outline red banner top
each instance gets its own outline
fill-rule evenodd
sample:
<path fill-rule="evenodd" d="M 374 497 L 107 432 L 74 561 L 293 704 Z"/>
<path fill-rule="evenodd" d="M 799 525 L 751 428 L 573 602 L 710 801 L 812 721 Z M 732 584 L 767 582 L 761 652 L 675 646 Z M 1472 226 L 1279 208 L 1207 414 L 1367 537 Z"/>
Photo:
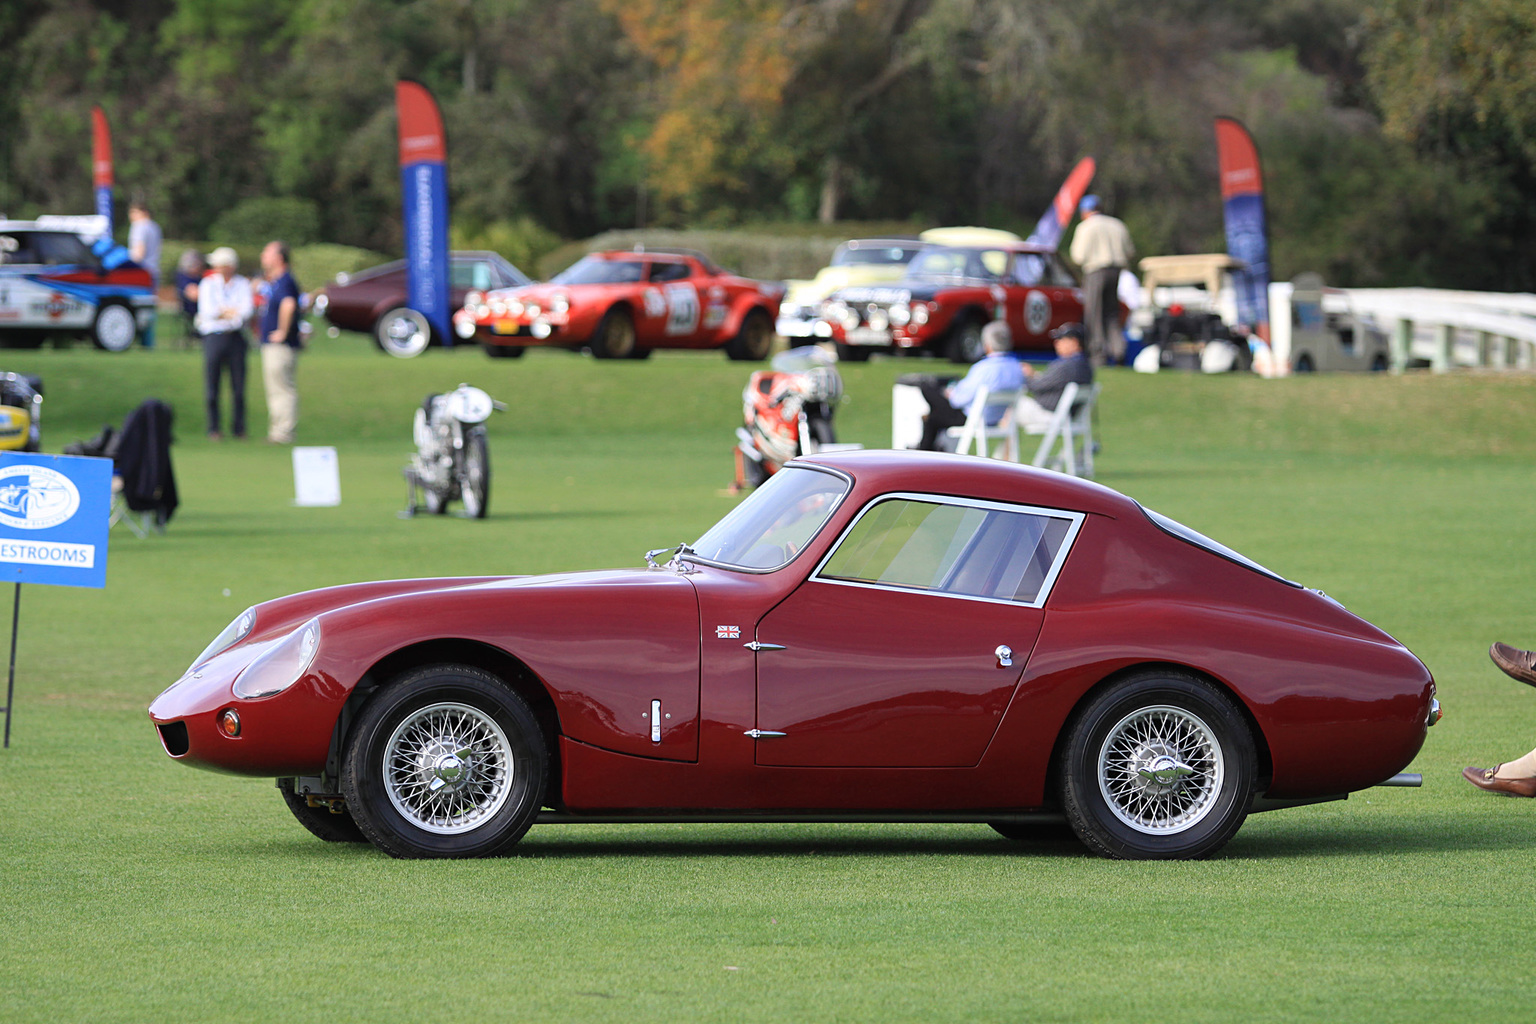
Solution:
<path fill-rule="evenodd" d="M 437 104 L 431 93 L 425 86 L 413 81 L 400 80 L 396 88 L 400 167 L 421 163 L 446 163 L 446 148 L 442 118 Z"/>
<path fill-rule="evenodd" d="M 97 105 L 92 107 L 93 144 L 92 151 L 93 183 L 95 187 L 111 187 L 114 183 L 112 149 L 110 131 L 106 117 L 101 107 Z"/>
<path fill-rule="evenodd" d="M 1093 157 L 1085 157 L 1075 167 L 1069 175 L 1056 195 L 1053 204 L 1059 223 L 1063 228 L 1069 223 L 1089 185 L 1095 173 L 1096 163 Z"/>
<path fill-rule="evenodd" d="M 1264 193 L 1258 154 L 1250 134 L 1240 122 L 1232 118 L 1218 117 L 1215 121 L 1222 198 L 1226 200 L 1235 196 Z"/>

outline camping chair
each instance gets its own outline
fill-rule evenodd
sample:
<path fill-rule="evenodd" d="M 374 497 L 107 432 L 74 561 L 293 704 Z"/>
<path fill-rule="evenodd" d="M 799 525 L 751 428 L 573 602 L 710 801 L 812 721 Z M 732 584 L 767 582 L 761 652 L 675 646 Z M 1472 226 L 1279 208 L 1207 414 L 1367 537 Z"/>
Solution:
<path fill-rule="evenodd" d="M 1071 475 L 1092 478 L 1094 474 L 1093 412 L 1100 389 L 1099 383 L 1084 387 L 1069 382 L 1063 390 L 1053 416 L 1046 424 L 1025 424 L 1024 433 L 1045 435 L 1031 464 L 1037 467 L 1056 469 Z"/>
<path fill-rule="evenodd" d="M 170 407 L 154 398 L 140 404 L 126 419 L 122 431 L 115 440 L 113 490 L 113 502 L 108 528 L 122 521 L 138 536 L 145 537 L 151 528 L 162 533 L 179 503 L 170 453 L 173 413 Z"/>
<path fill-rule="evenodd" d="M 947 432 L 949 436 L 958 438 L 955 451 L 960 454 L 969 454 L 973 448 L 976 455 L 989 456 L 987 445 L 988 441 L 997 440 L 1002 442 L 990 451 L 990 457 L 1019 462 L 1019 441 L 1017 425 L 1016 405 L 1021 392 L 1017 390 L 988 391 L 983 388 L 976 396 L 969 407 L 965 424 L 958 428 L 950 427 Z M 985 413 L 988 406 L 1004 405 L 1006 409 L 996 425 L 986 424 Z"/>

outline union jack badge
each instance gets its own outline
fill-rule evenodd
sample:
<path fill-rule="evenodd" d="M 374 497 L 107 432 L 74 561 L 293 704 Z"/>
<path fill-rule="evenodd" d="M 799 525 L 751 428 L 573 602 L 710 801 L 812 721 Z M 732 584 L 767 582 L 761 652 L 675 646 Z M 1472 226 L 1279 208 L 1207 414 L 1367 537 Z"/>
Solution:
<path fill-rule="evenodd" d="M 720 625 L 716 627 L 716 637 L 724 639 L 739 639 L 740 635 L 740 627 L 736 625 Z"/>

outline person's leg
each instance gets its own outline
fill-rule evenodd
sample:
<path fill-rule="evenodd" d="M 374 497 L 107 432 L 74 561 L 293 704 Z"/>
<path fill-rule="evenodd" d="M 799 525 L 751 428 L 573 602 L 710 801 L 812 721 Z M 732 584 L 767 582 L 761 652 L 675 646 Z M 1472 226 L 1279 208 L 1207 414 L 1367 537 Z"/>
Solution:
<path fill-rule="evenodd" d="M 1119 305 L 1118 284 L 1122 268 L 1115 267 L 1104 271 L 1101 284 L 1100 308 L 1105 336 L 1105 353 L 1109 360 L 1117 364 L 1123 364 L 1125 353 L 1125 340 L 1119 316 Z"/>
<path fill-rule="evenodd" d="M 1102 366 L 1105 360 L 1106 352 L 1103 325 L 1102 301 L 1103 297 L 1102 272 L 1097 270 L 1089 273 L 1084 283 L 1084 325 L 1087 336 L 1087 349 L 1091 362 L 1096 366 Z"/>
<path fill-rule="evenodd" d="M 929 406 L 929 413 L 925 416 L 922 438 L 919 445 L 920 450 L 944 450 L 939 443 L 940 436 L 950 427 L 964 425 L 967 413 L 954 409 L 944 392 L 945 386 L 936 379 L 921 382 L 919 388 Z"/>
<path fill-rule="evenodd" d="M 1536 778 L 1536 749 L 1519 758 L 1500 765 L 1494 777 L 1503 779 L 1528 778 Z"/>
<path fill-rule="evenodd" d="M 243 439 L 246 435 L 246 415 L 245 400 L 247 360 L 247 346 L 244 336 L 240 334 L 230 335 L 231 342 L 229 359 L 232 399 L 232 409 L 231 432 L 234 437 Z"/>
<path fill-rule="evenodd" d="M 279 379 L 280 369 L 279 364 L 280 354 L 278 350 L 287 347 L 264 342 L 258 346 L 262 371 L 262 379 L 268 414 L 267 441 L 277 443 L 280 437 L 279 423 L 281 399 L 279 395 L 281 384 Z"/>
<path fill-rule="evenodd" d="M 1016 414 L 1019 424 L 1024 427 L 1048 427 L 1055 414 L 1052 410 L 1045 409 L 1031 396 L 1025 395 L 1020 398 L 1016 407 Z"/>
<path fill-rule="evenodd" d="M 275 411 L 277 439 L 283 443 L 292 443 L 297 422 L 298 406 L 298 395 L 296 387 L 296 364 L 297 350 L 286 345 L 273 346 L 281 350 L 277 359 L 276 383 L 279 402 Z"/>
<path fill-rule="evenodd" d="M 206 417 L 207 421 L 207 432 L 211 437 L 220 434 L 220 408 L 219 391 L 226 336 L 221 334 L 210 334 L 202 338 L 203 350 Z"/>

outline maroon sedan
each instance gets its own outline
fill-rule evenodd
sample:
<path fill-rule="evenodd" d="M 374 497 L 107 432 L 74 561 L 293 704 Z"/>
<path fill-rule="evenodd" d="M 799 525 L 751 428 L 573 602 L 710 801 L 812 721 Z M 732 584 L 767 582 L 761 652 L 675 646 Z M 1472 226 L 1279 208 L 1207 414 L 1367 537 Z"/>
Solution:
<path fill-rule="evenodd" d="M 406 263 L 400 260 L 350 274 L 342 274 L 316 294 L 313 309 L 336 327 L 371 334 L 376 345 L 385 352 L 406 359 L 420 354 L 431 344 L 441 344 L 443 340 L 421 313 L 407 306 Z M 466 295 L 473 290 L 521 286 L 531 283 L 527 276 L 495 252 L 459 251 L 450 255 L 450 295 L 452 307 L 462 306 Z"/>
<path fill-rule="evenodd" d="M 1123 858 L 1200 858 L 1223 846 L 1251 812 L 1323 801 L 1390 780 L 1413 759 L 1439 713 L 1431 673 L 1400 643 L 1339 605 L 1102 486 L 1013 464 L 933 453 L 871 451 L 793 460 L 693 544 L 642 570 L 356 584 L 264 602 L 240 615 L 148 709 L 166 753 L 190 765 L 275 779 L 297 819 L 324 840 L 369 840 L 393 856 L 480 856 L 507 852 L 533 823 L 611 821 L 854 821 L 987 823 L 1008 838 L 1027 839 L 1065 824 L 1095 852 Z"/>

